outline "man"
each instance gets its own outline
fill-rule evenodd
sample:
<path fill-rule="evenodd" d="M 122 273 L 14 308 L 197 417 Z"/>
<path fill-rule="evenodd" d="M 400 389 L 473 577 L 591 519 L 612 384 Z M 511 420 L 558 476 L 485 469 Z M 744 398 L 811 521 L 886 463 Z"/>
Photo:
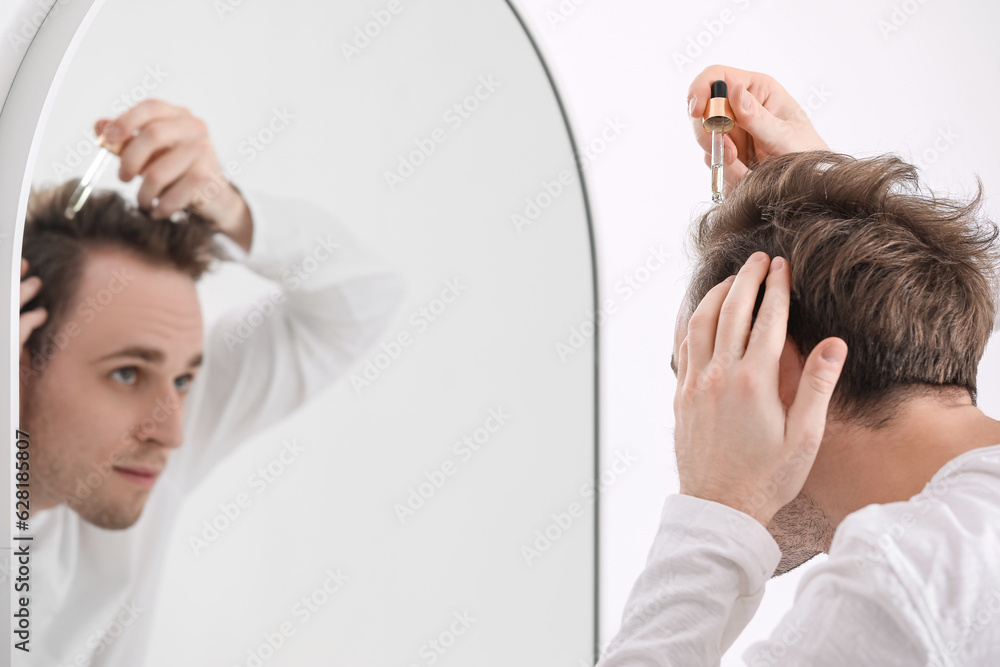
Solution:
<path fill-rule="evenodd" d="M 142 665 L 163 556 L 176 514 L 188 492 L 243 441 L 291 413 L 332 383 L 385 329 L 401 294 L 397 276 L 374 263 L 338 223 L 312 205 L 211 186 L 221 169 L 203 123 L 184 109 L 151 99 L 137 105 L 112 122 L 102 121 L 94 128 L 114 142 L 124 142 L 119 175 L 125 182 L 142 175 L 137 211 L 115 193 L 96 193 L 71 221 L 63 216 L 74 182 L 32 196 L 25 227 L 23 275 L 36 274 L 21 283 L 21 429 L 31 434 L 32 634 L 29 654 L 15 651 L 22 665 Z M 280 286 L 255 303 L 228 313 L 205 337 L 195 283 L 214 257 L 229 256 Z"/>
<path fill-rule="evenodd" d="M 895 157 L 857 160 L 825 151 L 791 152 L 823 145 L 800 109 L 773 79 L 751 72 L 712 66 L 694 81 L 689 111 L 695 120 L 701 115 L 711 80 L 726 79 L 740 131 L 727 142 L 727 162 L 734 166 L 731 197 L 698 221 L 695 274 L 677 321 L 672 365 L 677 375 L 675 443 L 681 493 L 668 497 L 648 561 L 628 600 L 621 628 L 599 665 L 716 665 L 756 611 L 768 578 L 789 571 L 822 551 L 830 557 L 803 575 L 793 607 L 767 640 L 754 643 L 743 656 L 748 665 L 1000 665 L 1000 572 L 993 563 L 1000 550 L 1000 423 L 976 408 L 976 371 L 996 316 L 998 254 L 996 225 L 977 218 L 981 195 L 966 206 L 920 193 L 913 168 Z"/>

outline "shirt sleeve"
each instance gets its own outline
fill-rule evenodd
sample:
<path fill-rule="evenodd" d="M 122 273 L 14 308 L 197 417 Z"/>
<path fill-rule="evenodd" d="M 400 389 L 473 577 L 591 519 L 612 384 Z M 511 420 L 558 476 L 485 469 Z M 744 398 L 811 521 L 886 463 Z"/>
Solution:
<path fill-rule="evenodd" d="M 193 486 L 240 443 L 289 415 L 331 384 L 381 336 L 394 315 L 405 293 L 401 277 L 377 261 L 338 221 L 321 208 L 308 202 L 243 191 L 255 225 L 249 254 L 234 244 L 225 244 L 233 258 L 276 285 L 263 297 L 224 313 L 205 336 L 203 367 L 185 401 L 185 442 L 177 453 L 178 481 L 185 489 Z"/>
<path fill-rule="evenodd" d="M 780 561 L 781 551 L 766 529 L 748 515 L 711 501 L 679 495 L 668 497 L 659 531 L 646 566 L 629 597 L 621 630 L 605 651 L 599 667 L 666 666 L 703 667 L 716 666 L 757 610 L 766 584 Z M 742 657 L 748 667 L 830 667 L 848 665 L 928 665 L 928 647 L 934 640 L 924 636 L 926 625 L 915 611 L 914 587 L 905 585 L 896 570 L 886 563 L 864 559 L 872 547 L 860 539 L 845 538 L 838 541 L 838 554 L 807 570 L 798 586 L 795 602 L 766 640 L 754 642 Z"/>
<path fill-rule="evenodd" d="M 737 638 L 758 608 L 766 583 L 782 558 L 779 547 L 764 527 L 749 515 L 719 503 L 677 493 L 666 498 L 659 528 L 644 569 L 627 600 L 621 628 L 604 652 L 598 667 L 634 667 L 638 666 L 707 667 L 720 664 L 721 657 Z"/>

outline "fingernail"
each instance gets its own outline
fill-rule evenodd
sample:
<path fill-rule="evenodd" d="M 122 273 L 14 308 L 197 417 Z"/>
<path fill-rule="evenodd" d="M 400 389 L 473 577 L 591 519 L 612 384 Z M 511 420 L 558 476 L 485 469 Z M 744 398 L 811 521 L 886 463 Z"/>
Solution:
<path fill-rule="evenodd" d="M 108 139 L 113 141 L 119 139 L 121 128 L 117 123 L 111 122 L 106 125 L 103 130 L 103 135 Z"/>
<path fill-rule="evenodd" d="M 748 90 L 744 87 L 743 92 L 741 99 L 741 106 L 744 112 L 750 112 L 752 105 L 753 100 L 751 95 Z"/>
<path fill-rule="evenodd" d="M 693 115 L 695 103 L 696 103 L 696 96 L 691 96 L 688 100 L 688 112 L 689 116 Z"/>
<path fill-rule="evenodd" d="M 755 253 L 749 258 L 748 262 L 757 262 L 762 261 L 766 258 L 766 253 L 760 251 Z"/>
<path fill-rule="evenodd" d="M 784 266 L 784 260 L 779 257 L 772 260 L 770 267 L 769 272 L 773 272 L 781 270 Z"/>
<path fill-rule="evenodd" d="M 829 363 L 834 364 L 839 364 L 843 362 L 846 357 L 846 350 L 843 346 L 835 344 L 828 344 L 822 353 L 822 358 Z"/>

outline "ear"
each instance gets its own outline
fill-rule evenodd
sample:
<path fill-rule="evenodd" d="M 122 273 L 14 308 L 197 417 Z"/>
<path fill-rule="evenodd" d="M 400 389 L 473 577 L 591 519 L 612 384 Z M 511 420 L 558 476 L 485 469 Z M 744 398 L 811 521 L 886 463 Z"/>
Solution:
<path fill-rule="evenodd" d="M 786 336 L 785 344 L 779 362 L 779 396 L 786 409 L 791 406 L 794 401 L 802 374 L 805 362 L 796 345 L 790 337 Z"/>

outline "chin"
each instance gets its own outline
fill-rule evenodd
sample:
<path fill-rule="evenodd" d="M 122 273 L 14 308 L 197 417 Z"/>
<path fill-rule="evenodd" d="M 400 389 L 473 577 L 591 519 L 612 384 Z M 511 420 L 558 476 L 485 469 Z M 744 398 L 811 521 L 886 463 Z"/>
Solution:
<path fill-rule="evenodd" d="M 142 497 L 140 501 L 99 501 L 91 499 L 72 508 L 84 521 L 100 528 L 108 530 L 123 530 L 131 527 L 137 523 L 142 514 L 146 498 Z"/>

